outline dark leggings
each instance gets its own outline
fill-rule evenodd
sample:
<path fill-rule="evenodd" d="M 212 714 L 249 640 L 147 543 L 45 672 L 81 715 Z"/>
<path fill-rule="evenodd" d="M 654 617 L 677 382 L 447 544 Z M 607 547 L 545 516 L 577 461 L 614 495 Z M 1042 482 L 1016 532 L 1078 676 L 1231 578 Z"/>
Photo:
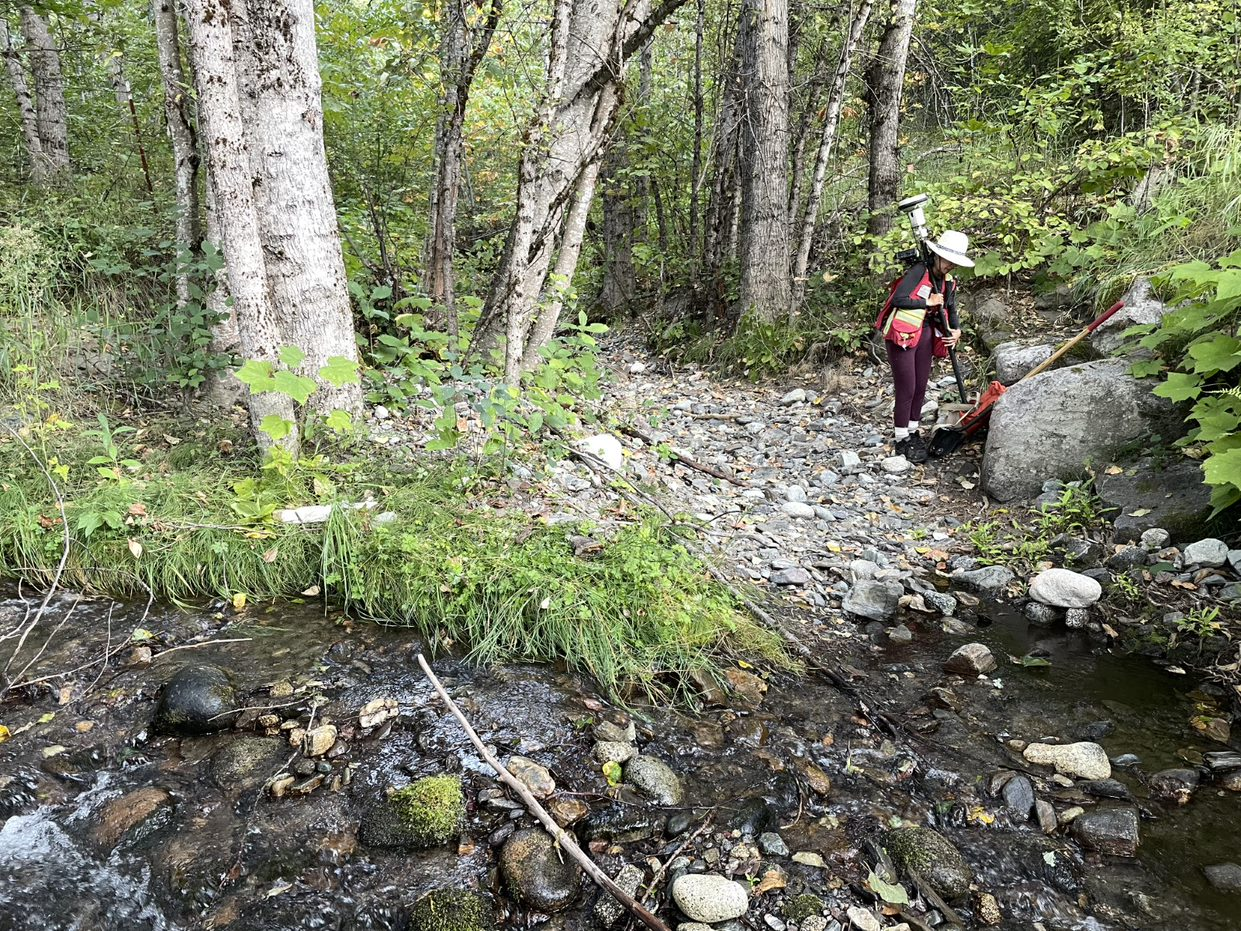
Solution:
<path fill-rule="evenodd" d="M 907 425 L 916 430 L 921 418 L 921 413 L 933 360 L 933 330 L 925 327 L 918 343 L 913 349 L 900 349 L 891 341 L 886 342 L 887 357 L 892 371 L 895 390 L 895 400 L 893 418 L 894 426 L 903 428 Z"/>

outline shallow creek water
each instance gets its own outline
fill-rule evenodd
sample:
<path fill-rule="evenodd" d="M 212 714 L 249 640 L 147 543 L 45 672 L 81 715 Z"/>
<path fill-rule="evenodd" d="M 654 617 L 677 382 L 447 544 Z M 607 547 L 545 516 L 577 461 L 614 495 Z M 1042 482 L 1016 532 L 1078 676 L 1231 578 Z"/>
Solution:
<path fill-rule="evenodd" d="M 49 686 L 24 690 L 0 705 L 0 722 L 16 733 L 0 750 L 0 929 L 399 929 L 419 895 L 442 886 L 497 888 L 488 834 L 518 814 L 472 802 L 469 826 L 457 847 L 409 854 L 370 849 L 357 841 L 358 818 L 389 787 L 444 770 L 463 773 L 472 800 L 492 780 L 413 662 L 420 646 L 408 632 L 346 621 L 310 606 L 279 605 L 233 613 L 83 602 L 37 667 L 45 674 L 85 665 L 140 626 L 154 634 L 154 650 L 213 638 L 245 641 L 174 651 L 146 666 L 124 666 L 129 647 L 101 674 L 95 664 Z M 917 626 L 913 645 L 851 656 L 860 686 L 925 736 L 893 742 L 857 716 L 855 703 L 819 679 L 775 679 L 759 707 L 709 708 L 694 716 L 662 708 L 635 708 L 642 751 L 664 758 L 685 778 L 692 830 L 712 807 L 721 825 L 751 798 L 764 796 L 778 813 L 790 848 L 820 852 L 827 869 L 791 864 L 789 891 L 843 889 L 865 877 L 861 841 L 896 818 L 935 826 L 953 840 L 976 870 L 978 885 L 998 897 L 1009 927 L 1226 929 L 1241 926 L 1236 903 L 1208 888 L 1200 871 L 1205 864 L 1241 860 L 1241 796 L 1222 794 L 1206 782 L 1189 805 L 1176 809 L 1145 799 L 1142 775 L 1182 763 L 1177 753 L 1226 749 L 1194 735 L 1188 724 L 1200 699 L 1196 683 L 1140 660 L 1101 652 L 1073 631 L 1028 627 L 1021 617 L 997 608 L 973 633 L 1002 659 L 1041 650 L 1052 662 L 1046 670 L 1004 665 L 989 679 L 951 685 L 964 704 L 960 714 L 928 711 L 922 697 L 945 679 L 939 664 L 964 639 Z M 212 763 L 237 732 L 185 739 L 152 736 L 147 728 L 159 688 L 181 664 L 210 662 L 229 668 L 248 704 L 270 706 L 320 693 L 328 701 L 313 713 L 339 725 L 347 752 L 331 761 L 334 776 L 349 774 L 349 784 L 281 798 L 219 776 Z M 1023 762 L 1002 744 L 1007 738 L 1078 737 L 1111 721 L 1100 741 L 1111 755 L 1136 753 L 1141 767 L 1114 772 L 1140 799 L 1142 844 L 1133 861 L 1087 854 L 1062 833 L 1046 838 L 1033 823 L 1014 824 L 985 789 L 991 773 Z M 520 752 L 549 767 L 562 791 L 636 822 L 651 812 L 611 800 L 591 755 L 589 727 L 602 701 L 586 680 L 550 666 L 513 666 L 486 671 L 443 657 L 435 667 L 484 738 L 504 754 Z M 116 835 L 109 805 L 141 788 L 160 793 L 152 814 Z M 373 734 L 356 727 L 358 708 L 381 696 L 396 699 L 401 717 Z M 677 847 L 677 837 L 615 848 L 599 855 L 607 869 Z M 553 919 L 550 927 L 593 928 L 588 888 L 579 908 Z M 804 773 L 812 762 L 832 778 L 830 792 L 815 793 Z M 5 633 L 21 619 L 22 603 L 0 603 Z M 537 920 L 500 900 L 501 916 L 514 925 Z M 270 698 L 272 686 L 287 682 L 297 690 L 291 699 Z M 61 596 L 50 613 L 63 616 L 71 601 Z M 760 909 L 751 908 L 752 926 L 763 928 Z M 308 716 L 305 704 L 280 710 Z"/>

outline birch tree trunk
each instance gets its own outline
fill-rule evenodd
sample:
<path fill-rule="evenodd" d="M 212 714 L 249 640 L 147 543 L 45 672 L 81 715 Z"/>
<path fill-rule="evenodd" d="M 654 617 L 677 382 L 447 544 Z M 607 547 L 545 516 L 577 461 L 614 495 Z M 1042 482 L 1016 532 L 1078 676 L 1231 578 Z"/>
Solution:
<path fill-rule="evenodd" d="M 49 167 L 42 149 L 35 106 L 27 84 L 25 70 L 18 52 L 13 46 L 6 17 L 0 14 L 0 53 L 4 58 L 9 81 L 15 96 L 20 119 L 25 147 L 30 166 L 31 176 L 36 183 L 42 183 L 48 177 Z"/>
<path fill-rule="evenodd" d="M 541 307 L 524 349 L 523 371 L 530 371 L 539 364 L 541 349 L 550 341 L 556 330 L 566 299 L 571 292 L 573 279 L 579 258 L 598 175 L 598 162 L 592 162 L 583 172 L 566 219 L 553 276 L 553 287 L 557 290 Z"/>
<path fill-rule="evenodd" d="M 528 335 L 550 266 L 552 243 L 584 171 L 602 152 L 617 108 L 626 61 L 647 42 L 656 27 L 685 0 L 666 0 L 652 13 L 645 0 L 639 0 L 622 13 L 619 0 L 557 0 L 554 6 L 546 90 L 520 162 L 516 212 L 499 269 L 494 278 L 485 311 L 469 350 L 474 355 L 489 353 L 504 339 L 505 379 L 511 386 L 519 383 Z"/>
<path fill-rule="evenodd" d="M 21 23 L 27 46 L 33 80 L 38 134 L 49 178 L 66 174 L 70 168 L 68 137 L 67 110 L 59 50 L 52 39 L 46 20 L 29 5 L 22 5 L 21 10 Z"/>
<path fill-rule="evenodd" d="M 177 210 L 176 243 L 178 268 L 176 282 L 178 307 L 183 309 L 189 301 L 189 279 L 187 260 L 197 254 L 200 248 L 201 232 L 199 218 L 198 178 L 199 158 L 195 128 L 190 111 L 192 96 L 182 63 L 178 17 L 172 0 L 151 0 L 160 71 L 164 90 L 164 109 L 173 153 L 176 206 Z"/>
<path fill-rule="evenodd" d="M 455 284 L 453 266 L 455 247 L 455 230 L 464 146 L 463 130 L 468 100 L 474 77 L 490 45 L 501 14 L 502 0 L 491 0 L 486 16 L 480 25 L 472 28 L 467 20 L 467 9 L 464 0 L 451 2 L 441 55 L 441 65 L 444 90 L 436 131 L 435 172 L 430 205 L 431 224 L 427 261 L 429 296 L 434 304 L 444 309 L 452 336 L 457 337 L 459 324 L 455 303 Z"/>
<path fill-rule="evenodd" d="M 248 124 L 249 152 L 255 179 L 254 189 L 268 288 L 279 332 L 286 344 L 296 346 L 306 355 L 297 372 L 316 381 L 318 388 L 307 402 L 307 410 L 324 416 L 337 408 L 356 415 L 362 408 L 361 383 L 337 386 L 326 381 L 318 374 L 331 358 L 341 357 L 356 365 L 358 357 L 350 299 L 323 139 L 323 118 L 312 0 L 232 0 L 236 29 L 238 76 L 255 118 Z"/>
<path fill-rule="evenodd" d="M 238 352 L 246 359 L 276 363 L 281 340 L 276 315 L 268 299 L 266 265 L 255 200 L 251 158 L 242 120 L 233 37 L 235 0 L 186 0 L 186 19 L 203 136 L 207 141 L 206 149 L 219 229 L 220 244 L 227 264 L 229 287 L 238 324 Z M 296 424 L 292 400 L 280 393 L 249 394 L 248 404 L 252 428 L 261 450 L 271 446 L 271 438 L 261 429 L 265 418 L 274 417 Z M 295 452 L 297 444 L 297 425 L 279 444 Z"/>
<path fill-rule="evenodd" d="M 821 208 L 827 168 L 839 126 L 842 107 L 853 57 L 860 42 L 873 5 L 873 0 L 861 0 L 843 44 L 839 64 L 832 85 L 815 163 L 814 173 L 803 220 L 793 274 L 794 297 L 799 304 L 804 293 L 810 254 L 819 212 Z"/>
<path fill-rule="evenodd" d="M 870 165 L 868 185 L 868 204 L 870 212 L 867 231 L 876 238 L 887 232 L 894 223 L 893 205 L 900 192 L 899 141 L 900 111 L 905 71 L 916 10 L 916 0 L 890 0 L 889 18 L 879 45 L 877 56 L 870 70 L 868 101 L 870 112 Z"/>
<path fill-rule="evenodd" d="M 744 68 L 746 109 L 741 141 L 743 191 L 740 242 L 740 314 L 753 313 L 759 320 L 772 321 L 788 313 L 790 308 L 789 135 L 788 110 L 788 0 L 745 0 L 742 15 L 750 21 Z"/>

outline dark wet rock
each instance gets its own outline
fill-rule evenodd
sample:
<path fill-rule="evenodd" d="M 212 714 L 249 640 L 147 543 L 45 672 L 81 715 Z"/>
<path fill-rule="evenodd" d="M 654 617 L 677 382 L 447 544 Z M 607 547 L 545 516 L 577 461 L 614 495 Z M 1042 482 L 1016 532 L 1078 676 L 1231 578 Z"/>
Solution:
<path fill-rule="evenodd" d="M 579 893 L 581 885 L 580 867 L 571 857 L 562 856 L 553 838 L 540 828 L 518 830 L 504 845 L 499 856 L 499 867 L 506 888 L 513 897 L 527 907 L 549 914 L 561 911 L 570 906 Z"/>
<path fill-rule="evenodd" d="M 1149 782 L 1152 796 L 1159 799 L 1184 804 L 1190 801 L 1200 782 L 1200 773 L 1197 769 L 1178 768 L 1160 771 L 1151 776 Z"/>
<path fill-rule="evenodd" d="M 985 594 L 994 594 L 999 592 L 1009 585 L 1015 578 L 1015 574 L 1005 566 L 986 566 L 976 569 L 954 571 L 951 577 L 954 582 L 965 588 Z"/>
<path fill-rule="evenodd" d="M 1107 737 L 1115 732 L 1115 725 L 1113 721 L 1107 719 L 1091 722 L 1081 729 L 1081 739 L 1088 741 L 1098 741 Z"/>
<path fill-rule="evenodd" d="M 593 731 L 596 740 L 603 742 L 625 743 L 632 744 L 636 739 L 636 727 L 632 721 L 621 724 L 604 719 L 596 724 Z"/>
<path fill-rule="evenodd" d="M 465 816 L 464 797 L 460 778 L 444 775 L 420 779 L 371 807 L 361 821 L 360 839 L 369 846 L 393 848 L 425 848 L 444 844 L 457 835 Z"/>
<path fill-rule="evenodd" d="M 170 808 L 173 803 L 170 793 L 164 788 L 149 786 L 134 790 L 105 804 L 99 811 L 96 819 L 90 830 L 91 840 L 101 849 L 107 851 L 115 847 L 124 836 L 163 809 Z"/>
<path fill-rule="evenodd" d="M 981 471 L 981 484 L 984 492 L 1003 502 L 1038 494 L 1043 478 L 1073 479 L 1083 477 L 1087 463 L 1106 461 L 1133 443 L 1157 434 L 1170 441 L 1185 431 L 1184 419 L 1170 401 L 1154 396 L 1152 381 L 1133 378 L 1125 360 L 1105 360 L 1056 369 L 1012 386 L 993 407 Z"/>
<path fill-rule="evenodd" d="M 869 579 L 858 579 L 842 602 L 842 609 L 846 614 L 875 621 L 884 621 L 895 615 L 899 606 L 900 599 L 905 592 L 899 583 Z"/>
<path fill-rule="evenodd" d="M 912 827 L 888 831 L 882 838 L 882 842 L 896 866 L 905 871 L 916 871 L 939 894 L 948 899 L 957 899 L 967 894 L 974 872 L 957 849 L 947 838 L 932 829 L 923 827 Z"/>
<path fill-rule="evenodd" d="M 905 624 L 899 624 L 887 631 L 887 639 L 892 645 L 899 646 L 907 645 L 912 642 L 914 638 L 911 630 Z"/>
<path fill-rule="evenodd" d="M 1110 759 L 1110 761 L 1114 767 L 1125 769 L 1135 768 L 1141 765 L 1142 761 L 1140 757 L 1132 753 L 1125 753 Z"/>
<path fill-rule="evenodd" d="M 1203 755 L 1203 761 L 1213 774 L 1225 773 L 1241 769 L 1241 753 L 1229 751 L 1211 752 Z"/>
<path fill-rule="evenodd" d="M 1194 539 L 1211 513 L 1211 487 L 1204 482 L 1200 463 L 1180 456 L 1168 464 L 1145 458 L 1118 475 L 1099 474 L 1095 488 L 1105 508 L 1111 509 L 1116 542 L 1138 543 L 1151 550 L 1163 549 L 1170 541 L 1180 543 Z M 1164 531 L 1159 536 L 1152 531 Z"/>
<path fill-rule="evenodd" d="M 766 856 L 786 857 L 790 856 L 790 850 L 784 840 L 777 832 L 768 831 L 759 835 L 758 842 L 760 851 Z"/>
<path fill-rule="evenodd" d="M 156 732 L 168 734 L 204 734 L 229 728 L 239 712 L 236 694 L 228 673 L 220 667 L 209 665 L 189 665 L 178 670 L 162 691 L 152 721 L 152 727 Z"/>
<path fill-rule="evenodd" d="M 497 924 L 493 906 L 489 897 L 467 890 L 446 888 L 432 891 L 418 900 L 411 912 L 408 926 L 410 931 L 493 931 Z"/>
<path fill-rule="evenodd" d="M 618 924 L 628 913 L 622 904 L 613 896 L 605 892 L 597 900 L 594 910 L 595 917 L 604 928 L 610 928 Z M 613 878 L 615 883 L 632 897 L 636 898 L 639 887 L 645 877 L 644 870 L 632 864 L 624 864 Z"/>
<path fill-rule="evenodd" d="M 1085 627 L 1090 619 L 1089 610 L 1085 608 L 1067 608 L 1064 613 L 1064 620 L 1066 628 L 1073 629 L 1081 629 Z"/>
<path fill-rule="evenodd" d="M 608 808 L 593 812 L 584 819 L 582 829 L 589 840 L 606 839 L 619 843 L 629 843 L 659 835 L 671 821 L 643 806 L 615 805 Z M 678 812 L 673 814 L 672 818 L 684 817 L 685 825 L 681 830 L 672 833 L 682 833 L 694 820 L 692 812 Z"/>
<path fill-rule="evenodd" d="M 729 823 L 732 828 L 752 836 L 757 836 L 779 826 L 778 819 L 767 800 L 761 797 L 751 797 L 743 800 Z"/>
<path fill-rule="evenodd" d="M 1229 862 L 1202 867 L 1203 873 L 1212 887 L 1219 891 L 1229 893 L 1241 893 L 1241 866 L 1235 863 Z"/>
<path fill-rule="evenodd" d="M 1102 557 L 1103 551 L 1101 545 L 1095 541 L 1066 534 L 1059 534 L 1050 541 L 1052 552 L 1056 554 L 1066 566 L 1080 570 L 1096 566 Z M 1143 560 L 1145 555 L 1143 551 Z"/>
<path fill-rule="evenodd" d="M 922 592 L 923 601 L 930 607 L 944 616 L 953 616 L 958 608 L 958 599 L 949 594 L 933 591 Z"/>
<path fill-rule="evenodd" d="M 1058 828 L 1058 819 L 1054 807 L 1047 801 L 1040 799 L 1035 802 L 1035 814 L 1040 828 L 1044 834 L 1051 834 Z"/>
<path fill-rule="evenodd" d="M 686 874 L 676 879 L 672 884 L 672 896 L 681 912 L 693 921 L 708 924 L 715 924 L 739 918 L 748 911 L 749 895 L 747 888 L 739 883 L 716 874 Z"/>
<path fill-rule="evenodd" d="M 937 687 L 930 690 L 925 699 L 931 707 L 957 712 L 964 708 L 964 703 L 952 690 L 945 687 Z"/>
<path fill-rule="evenodd" d="M 670 806 L 677 805 L 684 799 L 684 790 L 680 779 L 665 763 L 654 757 L 640 754 L 629 760 L 624 767 L 624 777 L 626 782 L 659 804 Z"/>
<path fill-rule="evenodd" d="M 1072 824 L 1073 834 L 1084 847 L 1104 854 L 1126 857 L 1135 857 L 1139 841 L 1139 828 L 1137 811 L 1132 808 L 1112 808 L 1087 812 L 1076 818 Z"/>
<path fill-rule="evenodd" d="M 995 659 L 990 650 L 982 643 L 970 643 L 962 646 L 955 650 L 944 663 L 943 667 L 945 671 L 953 674 L 965 676 L 978 676 L 994 670 L 997 664 Z"/>
<path fill-rule="evenodd" d="M 1091 780 L 1079 783 L 1076 787 L 1091 797 L 1121 800 L 1132 800 L 1132 794 L 1126 786 L 1117 780 L 1109 778 L 1105 779 Z"/>
<path fill-rule="evenodd" d="M 1126 572 L 1146 565 L 1147 559 L 1147 552 L 1141 545 L 1130 545 L 1122 547 L 1106 559 L 1106 567 L 1117 574 L 1122 574 Z"/>
<path fill-rule="evenodd" d="M 1032 600 L 1025 604 L 1023 611 L 1025 615 L 1032 623 L 1049 626 L 1063 619 L 1063 610 Z"/>
<path fill-rule="evenodd" d="M 211 776 L 216 785 L 225 790 L 236 789 L 249 790 L 261 785 L 278 772 L 286 757 L 287 746 L 278 739 L 244 736 L 229 742 L 213 756 L 210 766 Z"/>
<path fill-rule="evenodd" d="M 1035 804 L 1035 795 L 1033 785 L 1028 777 L 1019 774 L 1014 776 L 1005 783 L 1002 793 L 1006 808 L 1020 820 L 1027 820 Z"/>

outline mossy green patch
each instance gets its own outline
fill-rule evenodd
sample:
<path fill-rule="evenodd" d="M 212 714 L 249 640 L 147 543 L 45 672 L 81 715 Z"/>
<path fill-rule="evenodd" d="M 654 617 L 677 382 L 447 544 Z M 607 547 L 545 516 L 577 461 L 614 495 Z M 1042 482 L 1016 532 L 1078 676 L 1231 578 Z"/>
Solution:
<path fill-rule="evenodd" d="M 400 821 L 414 843 L 426 846 L 434 846 L 448 842 L 459 830 L 465 818 L 465 803 L 461 780 L 456 776 L 442 775 L 420 779 L 393 794 L 388 802 L 396 811 Z"/>
<path fill-rule="evenodd" d="M 916 871 L 938 893 L 947 899 L 956 899 L 966 894 L 973 879 L 973 870 L 952 843 L 942 835 L 932 829 L 923 827 L 909 827 L 890 831 L 885 834 L 882 842 L 895 864 L 904 871 Z"/>
<path fill-rule="evenodd" d="M 411 915 L 409 925 L 411 931 L 492 931 L 496 926 L 495 914 L 490 902 L 486 897 L 471 891 L 451 889 L 439 889 L 427 894 L 416 903 Z"/>
<path fill-rule="evenodd" d="M 787 920 L 799 923 L 810 917 L 821 915 L 825 907 L 824 901 L 818 896 L 808 893 L 795 896 L 784 903 L 782 913 Z"/>

